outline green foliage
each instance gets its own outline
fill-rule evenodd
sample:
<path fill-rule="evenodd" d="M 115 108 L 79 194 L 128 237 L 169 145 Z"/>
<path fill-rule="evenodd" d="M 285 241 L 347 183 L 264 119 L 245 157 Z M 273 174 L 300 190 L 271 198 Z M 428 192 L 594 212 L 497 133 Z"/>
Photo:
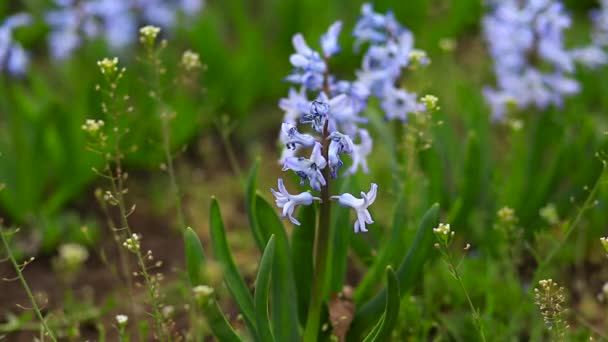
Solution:
<path fill-rule="evenodd" d="M 203 274 L 205 266 L 205 257 L 202 245 L 197 235 L 192 228 L 188 227 L 184 232 L 184 246 L 186 258 L 186 267 L 189 279 L 192 286 L 195 286 L 203 284 Z"/>
<path fill-rule="evenodd" d="M 255 284 L 255 308 L 258 333 L 260 341 L 275 341 L 270 324 L 269 309 L 269 296 L 271 284 L 271 274 L 274 267 L 273 265 L 275 244 L 274 240 L 274 236 L 270 236 L 268 243 L 263 253 Z M 279 313 L 273 313 L 273 315 L 277 315 Z"/>

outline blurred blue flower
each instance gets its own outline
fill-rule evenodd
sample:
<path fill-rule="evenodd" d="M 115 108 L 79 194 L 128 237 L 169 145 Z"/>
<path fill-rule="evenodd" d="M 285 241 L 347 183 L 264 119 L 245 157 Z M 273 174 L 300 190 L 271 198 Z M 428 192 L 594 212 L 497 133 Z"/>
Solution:
<path fill-rule="evenodd" d="M 352 174 L 356 173 L 360 166 L 364 173 L 368 173 L 369 171 L 367 160 L 367 156 L 372 152 L 373 146 L 373 141 L 368 131 L 364 129 L 360 129 L 358 132 L 358 136 L 360 137 L 360 143 L 353 146 L 353 151 L 351 155 L 352 159 L 352 163 L 350 168 L 347 171 L 348 174 Z"/>
<path fill-rule="evenodd" d="M 323 85 L 323 74 L 327 68 L 325 62 L 318 53 L 310 48 L 307 44 L 302 34 L 295 34 L 292 40 L 296 53 L 290 56 L 290 62 L 295 68 L 291 74 L 285 79 L 288 81 L 297 84 L 301 84 L 309 90 L 319 90 Z"/>
<path fill-rule="evenodd" d="M 6 70 L 13 75 L 21 75 L 25 73 L 29 65 L 29 56 L 20 43 L 13 39 L 13 31 L 17 28 L 30 25 L 32 20 L 31 16 L 24 13 L 19 13 L 6 18 L 0 27 L 0 71 Z"/>
<path fill-rule="evenodd" d="M 561 106 L 566 96 L 575 94 L 580 91 L 578 82 L 569 76 L 575 71 L 575 61 L 590 67 L 595 67 L 608 62 L 608 56 L 600 49 L 594 45 L 573 49 L 566 49 L 564 42 L 564 31 L 571 26 L 571 18 L 560 1 L 552 0 L 506 0 L 491 2 L 489 14 L 483 19 L 484 35 L 494 62 L 494 69 L 497 81 L 496 89 L 485 87 L 483 93 L 491 109 L 493 119 L 500 119 L 507 113 L 507 106 L 512 104 L 521 110 L 532 106 L 543 110 L 551 105 Z"/>
<path fill-rule="evenodd" d="M 385 120 L 391 120 L 398 119 L 406 122 L 408 114 L 421 112 L 425 110 L 425 106 L 417 100 L 417 97 L 415 93 L 408 93 L 406 90 L 397 88 L 391 86 L 385 91 L 385 95 L 381 104 L 381 108 L 385 111 Z"/>
<path fill-rule="evenodd" d="M 331 25 L 326 33 L 321 36 L 320 41 L 323 53 L 325 57 L 330 57 L 340 52 L 341 48 L 338 42 L 338 37 L 341 31 L 342 27 L 342 21 L 338 21 Z"/>
<path fill-rule="evenodd" d="M 366 225 L 374 222 L 367 208 L 372 204 L 373 204 L 376 198 L 378 186 L 374 183 L 371 183 L 371 190 L 367 193 L 361 191 L 361 198 L 357 198 L 349 193 L 345 193 L 339 196 L 332 196 L 331 199 L 337 199 L 341 205 L 350 207 L 354 209 L 357 215 L 357 219 L 354 224 L 354 233 L 363 232 L 367 232 Z"/>
<path fill-rule="evenodd" d="M 282 178 L 278 178 L 278 186 L 279 192 L 271 188 L 271 193 L 275 196 L 275 200 L 278 207 L 283 209 L 282 213 L 282 217 L 288 217 L 291 222 L 296 225 L 300 225 L 299 221 L 293 217 L 293 213 L 297 205 L 310 205 L 315 200 L 321 201 L 321 199 L 312 195 L 308 192 L 303 192 L 296 195 L 292 195 L 288 193 L 284 185 Z"/>

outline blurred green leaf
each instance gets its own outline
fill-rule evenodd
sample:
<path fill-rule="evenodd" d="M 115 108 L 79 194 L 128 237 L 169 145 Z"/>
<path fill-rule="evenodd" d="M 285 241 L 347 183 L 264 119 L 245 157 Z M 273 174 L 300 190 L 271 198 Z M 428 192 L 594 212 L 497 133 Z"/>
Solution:
<path fill-rule="evenodd" d="M 387 285 L 387 293 L 385 310 L 377 324 L 363 341 L 365 342 L 380 341 L 386 341 L 390 340 L 392 331 L 397 321 L 399 314 L 399 310 L 401 299 L 400 294 L 399 283 L 396 275 L 393 269 L 389 265 L 386 269 Z"/>
<path fill-rule="evenodd" d="M 269 239 L 261 260 L 260 265 L 255 284 L 255 308 L 258 333 L 261 341 L 275 341 L 271 328 L 270 319 L 268 310 L 269 302 L 269 295 L 271 284 L 271 273 L 274 267 L 273 264 L 275 245 L 274 236 L 273 234 Z M 273 312 L 273 316 L 280 313 Z"/>
<path fill-rule="evenodd" d="M 330 249 L 330 282 L 328 290 L 334 293 L 342 291 L 346 274 L 348 259 L 348 255 L 351 239 L 354 234 L 351 223 L 349 218 L 350 214 L 350 208 L 339 206 L 334 206 L 332 214 L 332 222 L 331 235 L 332 246 Z M 348 190 L 351 186 L 353 176 L 345 179 L 339 188 L 339 193 L 349 192 Z M 357 187 L 354 183 L 351 187 Z"/>
<path fill-rule="evenodd" d="M 222 268 L 224 278 L 224 282 L 232 295 L 243 316 L 248 327 L 253 334 L 257 331 L 253 299 L 245 282 L 239 272 L 235 264 L 226 239 L 225 230 L 219 206 L 215 197 L 211 199 L 210 216 L 211 241 L 214 254 Z"/>
<path fill-rule="evenodd" d="M 192 286 L 202 285 L 203 277 L 202 273 L 205 265 L 205 257 L 203 247 L 198 236 L 191 227 L 187 227 L 183 234 L 184 234 L 184 240 L 186 259 L 186 267 L 189 279 Z"/>
<path fill-rule="evenodd" d="M 399 267 L 397 272 L 399 283 L 400 293 L 403 294 L 413 287 L 432 251 L 433 239 L 433 234 L 432 229 L 438 225 L 439 205 L 435 204 L 426 212 L 421 221 L 414 240 L 408 251 L 407 255 Z M 383 289 L 380 293 L 375 296 L 372 300 L 362 305 L 360 309 L 356 313 L 348 335 L 348 340 L 359 340 L 361 335 L 381 316 L 383 309 L 383 305 L 386 301 L 387 294 L 387 290 Z"/>
<path fill-rule="evenodd" d="M 260 160 L 259 158 L 255 160 L 254 164 L 251 168 L 249 174 L 246 189 L 246 207 L 250 229 L 252 230 L 252 234 L 257 245 L 261 252 L 264 247 L 264 238 L 259 226 L 258 222 L 256 218 L 255 202 L 256 198 L 256 185 L 258 169 L 259 169 Z"/>
<path fill-rule="evenodd" d="M 276 257 L 274 261 L 272 283 L 272 299 L 271 303 L 272 309 L 273 331 L 276 338 L 281 341 L 294 341 L 299 340 L 298 311 L 296 297 L 296 289 L 291 261 L 291 254 L 288 239 L 282 223 L 276 213 L 274 208 L 258 193 L 255 199 L 256 218 L 260 230 L 265 241 L 269 241 L 270 237 L 274 236 L 276 240 Z"/>
<path fill-rule="evenodd" d="M 372 292 L 382 276 L 382 270 L 385 270 L 392 260 L 402 260 L 406 250 L 395 241 L 403 241 L 403 232 L 406 226 L 407 209 L 405 205 L 407 197 L 402 194 L 394 209 L 393 224 L 390 235 L 387 235 L 379 250 L 375 261 L 367 271 L 355 291 L 353 300 L 357 303 L 362 303 L 370 298 Z M 399 259 L 395 258 L 396 255 L 402 256 Z"/>

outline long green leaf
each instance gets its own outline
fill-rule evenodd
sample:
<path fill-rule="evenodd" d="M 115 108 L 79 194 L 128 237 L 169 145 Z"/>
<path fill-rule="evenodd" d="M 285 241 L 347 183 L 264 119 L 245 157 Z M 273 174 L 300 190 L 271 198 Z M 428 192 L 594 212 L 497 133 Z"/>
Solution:
<path fill-rule="evenodd" d="M 405 258 L 399 267 L 397 273 L 399 284 L 400 293 L 403 294 L 413 287 L 421 272 L 425 263 L 432 252 L 433 238 L 432 229 L 438 224 L 439 204 L 434 204 L 426 213 L 422 219 L 413 242 L 409 249 Z M 360 310 L 356 313 L 349 332 L 348 339 L 352 341 L 356 341 L 360 340 L 360 336 L 369 328 L 372 323 L 377 321 L 382 314 L 388 291 L 384 289 L 371 300 L 363 305 Z"/>
<path fill-rule="evenodd" d="M 214 254 L 222 268 L 225 283 L 241 312 L 248 327 L 253 335 L 257 330 L 256 328 L 253 299 L 245 282 L 239 272 L 234 262 L 226 239 L 224 226 L 219 206 L 216 199 L 212 197 L 210 212 L 210 218 L 211 240 Z"/>
<path fill-rule="evenodd" d="M 258 157 L 254 163 L 249 173 L 246 189 L 246 209 L 250 228 L 255 241 L 259 248 L 262 252 L 265 245 L 263 236 L 259 228 L 259 226 L 255 217 L 255 207 L 256 189 L 257 175 L 259 167 L 260 161 Z"/>
<path fill-rule="evenodd" d="M 211 299 L 202 309 L 202 310 L 214 336 L 220 341 L 235 342 L 242 341 L 242 340 L 227 320 L 220 308 L 219 305 L 215 299 Z"/>
<path fill-rule="evenodd" d="M 198 236 L 192 228 L 188 227 L 184 232 L 184 239 L 186 258 L 186 267 L 190 282 L 193 287 L 203 283 L 204 277 L 202 274 L 206 260 L 204 253 L 203 247 Z M 221 341 L 237 342 L 241 340 L 232 327 L 221 310 L 218 303 L 215 299 L 212 299 L 202 306 L 202 311 L 214 335 Z"/>
<path fill-rule="evenodd" d="M 184 232 L 184 240 L 186 259 L 186 267 L 189 279 L 192 286 L 201 285 L 203 280 L 202 272 L 205 264 L 205 257 L 203 247 L 197 235 L 192 228 L 188 227 Z"/>
<path fill-rule="evenodd" d="M 255 200 L 255 216 L 264 240 L 268 241 L 273 234 L 276 240 L 276 257 L 274 260 L 272 283 L 272 315 L 274 336 L 280 341 L 296 341 L 300 339 L 299 334 L 297 301 L 293 300 L 296 298 L 296 290 L 291 262 L 291 254 L 287 235 L 281 221 L 277 215 L 274 207 L 269 204 L 260 194 L 257 194 Z"/>
<path fill-rule="evenodd" d="M 271 279 L 274 278 L 271 274 L 273 267 L 273 262 L 275 250 L 275 241 L 274 236 L 271 236 L 266 247 L 261 259 L 260 266 L 256 279 L 255 286 L 255 294 L 254 292 L 256 318 L 259 337 L 261 342 L 275 341 L 270 324 L 270 319 L 268 310 L 269 300 L 269 295 L 271 284 Z M 278 314 L 273 312 L 273 315 Z"/>
<path fill-rule="evenodd" d="M 365 300 L 369 299 L 374 288 L 381 278 L 382 272 L 391 261 L 395 259 L 394 257 L 402 247 L 395 241 L 402 241 L 403 232 L 406 225 L 406 215 L 405 196 L 402 194 L 395 207 L 394 213 L 392 230 L 390 235 L 378 252 L 378 256 L 373 264 L 365 274 L 358 286 L 354 294 L 355 303 L 361 304 Z"/>
<path fill-rule="evenodd" d="M 390 266 L 386 268 L 387 286 L 387 290 L 388 294 L 386 298 L 385 310 L 379 322 L 369 335 L 364 340 L 364 342 L 378 341 L 380 342 L 389 340 L 392 331 L 396 323 L 399 314 L 400 300 L 401 302 L 399 284 L 396 274 Z"/>
<path fill-rule="evenodd" d="M 316 218 L 316 209 L 314 205 L 300 207 L 299 220 L 301 225 L 293 230 L 291 241 L 292 263 L 294 272 L 294 276 L 298 307 L 298 315 L 301 325 L 305 326 L 312 286 L 313 270 L 313 254 L 315 234 Z"/>

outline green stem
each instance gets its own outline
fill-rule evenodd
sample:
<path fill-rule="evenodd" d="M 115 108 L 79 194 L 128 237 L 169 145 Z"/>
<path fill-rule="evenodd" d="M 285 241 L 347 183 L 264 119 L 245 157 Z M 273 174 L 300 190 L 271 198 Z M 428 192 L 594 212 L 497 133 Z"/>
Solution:
<path fill-rule="evenodd" d="M 466 298 L 471 311 L 473 316 L 475 327 L 479 334 L 482 341 L 486 341 L 483 325 L 481 318 L 478 311 L 475 307 L 465 286 L 453 260 L 446 246 L 443 247 L 445 248 L 444 253 L 445 257 L 450 267 L 450 271 L 459 284 Z"/>
<path fill-rule="evenodd" d="M 23 275 L 20 267 L 16 261 L 10 248 L 10 246 L 6 238 L 4 230 L 0 224 L 0 236 L 7 252 L 9 258 L 28 297 L 37 316 L 41 323 L 43 328 L 51 339 L 51 340 L 56 342 L 57 340 L 55 336 L 48 326 L 32 293 Z"/>
<path fill-rule="evenodd" d="M 175 169 L 173 161 L 173 157 L 171 153 L 171 139 L 169 122 L 169 118 L 161 118 L 162 122 L 163 144 L 168 173 L 171 185 L 172 191 L 174 195 L 175 199 L 175 203 L 178 221 L 180 226 L 180 230 L 184 231 L 187 227 L 181 199 L 181 195 L 177 180 L 175 173 Z"/>
<path fill-rule="evenodd" d="M 331 215 L 330 188 L 330 169 L 328 165 L 322 172 L 327 184 L 321 188 L 321 196 L 320 215 L 315 236 L 315 240 L 313 286 L 304 335 L 304 341 L 316 341 L 318 336 L 320 321 L 320 317 L 321 309 L 324 298 L 329 250 L 329 244 L 331 233 L 330 219 Z M 328 160 L 328 156 L 329 140 L 326 138 L 329 136 L 328 127 L 328 121 L 326 121 L 323 134 L 323 145 L 322 152 L 324 157 Z"/>

